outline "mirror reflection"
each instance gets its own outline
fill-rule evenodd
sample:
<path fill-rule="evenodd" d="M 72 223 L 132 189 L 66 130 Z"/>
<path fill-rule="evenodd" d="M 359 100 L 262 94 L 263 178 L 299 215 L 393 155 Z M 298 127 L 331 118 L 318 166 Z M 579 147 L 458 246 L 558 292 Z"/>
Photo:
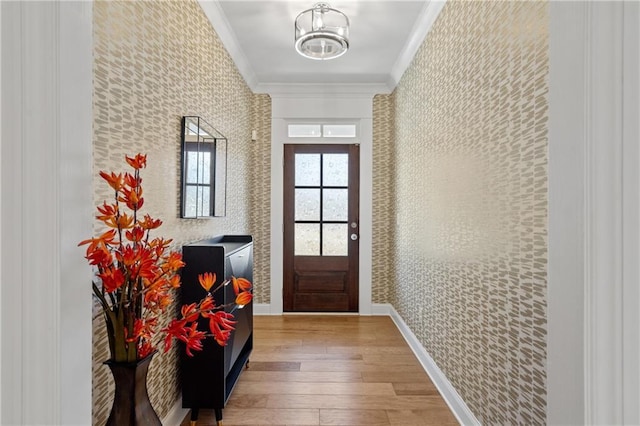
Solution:
<path fill-rule="evenodd" d="M 182 179 L 181 218 L 197 218 L 226 215 L 226 174 L 227 138 L 200 117 L 194 116 L 184 116 L 182 120 Z"/>

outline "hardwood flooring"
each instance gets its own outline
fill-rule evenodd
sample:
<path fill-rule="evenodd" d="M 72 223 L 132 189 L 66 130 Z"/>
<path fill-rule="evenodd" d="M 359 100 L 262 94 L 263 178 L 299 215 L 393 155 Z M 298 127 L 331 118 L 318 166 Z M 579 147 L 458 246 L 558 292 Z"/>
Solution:
<path fill-rule="evenodd" d="M 248 369 L 243 372 L 223 413 L 224 426 L 245 425 L 388 425 L 408 426 L 419 425 L 458 425 L 457 421 L 390 318 L 379 317 L 301 315 L 255 316 L 254 321 L 254 346 Z M 201 410 L 197 424 L 201 426 L 216 425 L 213 410 Z M 181 425 L 189 426 L 189 414 Z"/>

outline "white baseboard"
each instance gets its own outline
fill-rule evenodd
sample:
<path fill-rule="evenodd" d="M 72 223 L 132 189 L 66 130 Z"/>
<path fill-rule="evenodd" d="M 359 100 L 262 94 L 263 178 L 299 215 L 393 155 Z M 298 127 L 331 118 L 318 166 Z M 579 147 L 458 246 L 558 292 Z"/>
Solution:
<path fill-rule="evenodd" d="M 189 409 L 185 408 L 182 408 L 182 395 L 180 394 L 169 412 L 162 420 L 162 425 L 167 426 L 180 426 L 180 425 L 189 412 Z"/>
<path fill-rule="evenodd" d="M 449 407 L 461 425 L 476 425 L 480 426 L 481 424 L 452 385 L 445 375 L 432 358 L 392 305 L 386 305 L 389 314 L 403 336 Z M 380 305 L 381 309 L 385 305 Z"/>
<path fill-rule="evenodd" d="M 372 306 L 371 315 L 374 316 L 391 316 L 393 308 L 392 305 L 387 303 L 383 304 L 379 304 L 373 303 Z"/>
<path fill-rule="evenodd" d="M 271 311 L 271 305 L 266 303 L 254 303 L 253 306 L 253 311 L 254 315 L 273 315 Z"/>

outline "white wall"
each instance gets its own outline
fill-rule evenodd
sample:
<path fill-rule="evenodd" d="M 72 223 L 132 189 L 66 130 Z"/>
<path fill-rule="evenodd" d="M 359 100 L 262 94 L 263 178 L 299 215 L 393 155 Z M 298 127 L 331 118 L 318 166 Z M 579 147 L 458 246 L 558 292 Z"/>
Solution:
<path fill-rule="evenodd" d="M 90 273 L 77 242 L 91 235 L 92 209 L 91 169 L 92 107 L 92 4 L 87 2 L 1 2 L 2 73 L 1 222 L 2 239 L 0 283 L 1 301 L 1 386 L 2 424 L 91 424 L 91 310 Z"/>
<path fill-rule="evenodd" d="M 284 95 L 272 94 L 271 175 L 271 289 L 270 314 L 279 314 L 283 312 L 282 290 L 283 280 L 283 159 L 285 143 L 300 143 L 304 141 L 289 141 L 287 134 L 287 124 L 293 121 L 308 120 L 313 121 L 349 120 L 359 122 L 360 164 L 360 240 L 359 279 L 359 314 L 364 315 L 371 315 L 372 228 L 373 136 L 372 118 L 373 114 L 373 95 L 340 95 L 330 94 Z"/>

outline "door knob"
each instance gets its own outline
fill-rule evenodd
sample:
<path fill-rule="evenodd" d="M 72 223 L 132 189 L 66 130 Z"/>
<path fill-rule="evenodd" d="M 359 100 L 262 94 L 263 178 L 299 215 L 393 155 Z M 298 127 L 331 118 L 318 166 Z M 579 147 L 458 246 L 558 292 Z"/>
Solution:
<path fill-rule="evenodd" d="M 354 241 L 358 239 L 358 235 L 354 233 L 353 232 L 350 236 L 351 240 L 352 240 Z"/>

